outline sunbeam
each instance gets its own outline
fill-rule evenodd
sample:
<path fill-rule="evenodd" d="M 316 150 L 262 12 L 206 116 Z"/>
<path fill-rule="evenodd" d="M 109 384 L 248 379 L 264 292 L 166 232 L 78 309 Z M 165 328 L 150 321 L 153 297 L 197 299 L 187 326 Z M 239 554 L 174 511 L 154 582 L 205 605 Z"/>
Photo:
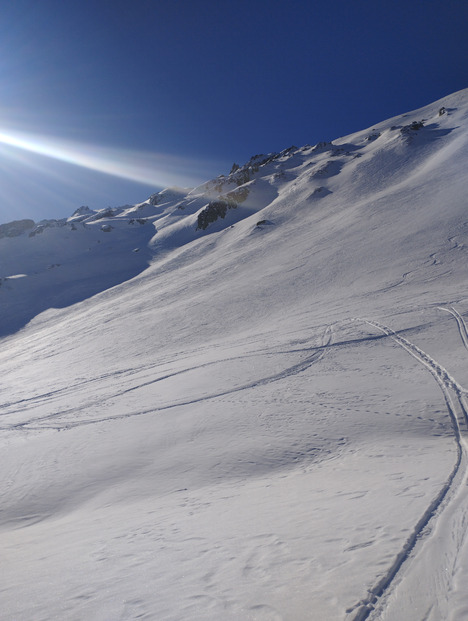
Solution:
<path fill-rule="evenodd" d="M 0 135 L 0 144 L 43 156 L 88 169 L 146 185 L 159 186 L 163 187 L 172 185 L 195 186 L 204 180 L 203 171 L 206 162 L 159 153 L 99 146 L 90 144 L 68 141 L 54 137 L 34 134 L 27 134 L 1 130 Z M 9 157 L 4 149 L 2 158 Z M 12 152 L 11 157 L 17 159 Z"/>

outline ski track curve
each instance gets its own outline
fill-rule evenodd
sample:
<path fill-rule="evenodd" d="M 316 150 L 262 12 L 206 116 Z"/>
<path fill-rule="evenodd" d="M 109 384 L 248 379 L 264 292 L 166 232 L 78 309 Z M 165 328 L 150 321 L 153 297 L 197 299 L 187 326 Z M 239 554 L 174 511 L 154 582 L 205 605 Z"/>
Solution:
<path fill-rule="evenodd" d="M 441 310 L 449 313 L 456 319 L 461 339 L 462 339 L 465 349 L 468 349 L 468 329 L 466 323 L 464 319 L 458 311 L 453 307 L 445 308 L 447 307 L 437 307 Z"/>
<path fill-rule="evenodd" d="M 468 425 L 468 409 L 466 401 L 467 390 L 457 382 L 443 366 L 416 345 L 391 328 L 374 320 L 359 318 L 355 318 L 351 321 L 362 322 L 378 330 L 382 336 L 372 338 L 390 338 L 427 369 L 437 382 L 443 395 L 452 424 L 457 453 L 454 467 L 436 496 L 426 509 L 387 571 L 368 592 L 368 595 L 346 611 L 347 621 L 364 621 L 371 618 L 392 588 L 398 575 L 418 547 L 430 541 L 430 537 L 423 536 L 431 520 L 439 518 L 461 485 L 461 480 L 468 471 L 468 449 L 462 433 L 462 425 Z M 168 410 L 218 398 L 238 392 L 269 384 L 301 373 L 322 359 L 328 349 L 333 346 L 335 333 L 333 325 L 328 325 L 323 333 L 320 344 L 294 351 L 311 352 L 305 359 L 279 372 L 233 388 L 196 398 L 109 417 L 103 417 L 77 421 L 69 420 L 64 422 L 63 417 L 74 413 L 71 411 L 54 413 L 40 419 L 24 421 L 4 428 L 11 429 L 39 430 L 44 429 L 66 430 L 81 426 L 124 419 Z M 170 373 L 112 395 L 109 399 L 188 371 L 223 362 L 222 359 Z M 468 352 L 468 331 L 464 318 L 452 307 L 439 309 L 448 312 L 456 319 L 460 336 Z M 236 360 L 247 356 L 240 356 L 225 360 Z M 260 352 L 254 352 L 249 355 L 255 355 Z"/>
<path fill-rule="evenodd" d="M 442 365 L 413 343 L 390 328 L 376 321 L 365 319 L 355 318 L 354 321 L 359 321 L 376 328 L 396 343 L 427 368 L 437 382 L 443 394 L 452 424 L 456 446 L 457 455 L 454 467 L 439 492 L 426 509 L 387 571 L 368 592 L 368 596 L 346 611 L 348 621 L 364 621 L 372 616 L 384 594 L 390 590 L 397 576 L 419 543 L 426 543 L 429 539 L 422 537 L 424 531 L 432 519 L 440 516 L 447 505 L 455 496 L 457 491 L 463 492 L 462 487 L 466 481 L 468 470 L 468 450 L 466 442 L 462 434 L 462 423 L 468 424 L 468 412 L 465 399 L 466 391 L 448 372 Z M 468 339 L 465 322 L 455 309 L 440 309 L 449 311 L 457 320 L 461 337 L 468 350 Z M 459 550 L 463 542 L 462 537 L 458 543 Z"/>
<path fill-rule="evenodd" d="M 299 374 L 321 360 L 328 349 L 333 343 L 335 333 L 333 325 L 328 325 L 323 333 L 320 344 L 302 349 L 301 351 L 312 352 L 305 359 L 273 375 L 258 379 L 236 387 L 196 398 L 176 402 L 161 406 L 118 415 L 75 421 L 64 421 L 63 417 L 82 411 L 81 407 L 53 413 L 43 417 L 26 420 L 6 426 L 0 428 L 4 430 L 41 430 L 46 429 L 63 430 L 70 429 L 84 425 L 120 420 L 152 413 L 162 412 L 173 408 L 186 406 L 223 397 L 228 395 L 268 384 Z M 89 404 L 96 407 L 114 398 L 180 374 L 228 361 L 237 360 L 257 354 L 252 354 L 210 362 L 177 371 L 113 394 L 96 404 Z"/>

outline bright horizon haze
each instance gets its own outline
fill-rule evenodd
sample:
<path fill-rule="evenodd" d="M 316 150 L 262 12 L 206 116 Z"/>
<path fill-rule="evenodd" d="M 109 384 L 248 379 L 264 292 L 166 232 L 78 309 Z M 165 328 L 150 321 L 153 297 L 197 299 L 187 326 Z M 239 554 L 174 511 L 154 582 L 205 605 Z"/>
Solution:
<path fill-rule="evenodd" d="M 242 164 L 254 154 L 338 138 L 393 116 L 424 105 L 467 86 L 468 62 L 468 5 L 456 1 L 413 3 L 344 2 L 258 2 L 217 3 L 210 1 L 107 1 L 71 3 L 21 1 L 3 4 L 0 20 L 1 45 L 0 78 L 0 223 L 25 218 L 35 219 L 66 217 L 83 204 L 95 209 L 139 202 L 167 185 L 191 186 L 227 172 L 234 161 Z"/>

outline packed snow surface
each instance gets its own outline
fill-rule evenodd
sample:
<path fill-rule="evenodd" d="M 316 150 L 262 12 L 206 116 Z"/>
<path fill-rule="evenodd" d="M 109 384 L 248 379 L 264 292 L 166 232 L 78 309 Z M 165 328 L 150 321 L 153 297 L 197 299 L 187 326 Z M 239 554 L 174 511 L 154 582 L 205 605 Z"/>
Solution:
<path fill-rule="evenodd" d="M 144 619 L 161 621 L 336 620 L 435 621 L 468 619 L 468 474 L 467 439 L 468 403 L 468 210 L 468 90 L 342 139 L 260 156 L 195 189 L 169 188 L 138 204 L 95 212 L 83 206 L 65 220 L 9 223 L 0 227 L 1 551 L 1 619 L 97 621 Z"/>

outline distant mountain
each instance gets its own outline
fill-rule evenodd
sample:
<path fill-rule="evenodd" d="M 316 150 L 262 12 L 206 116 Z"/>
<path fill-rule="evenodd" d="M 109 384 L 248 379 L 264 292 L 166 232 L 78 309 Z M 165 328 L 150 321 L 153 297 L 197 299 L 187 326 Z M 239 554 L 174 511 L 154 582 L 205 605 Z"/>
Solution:
<path fill-rule="evenodd" d="M 2 445 L 0 540 L 3 569 L 0 601 L 3 618 L 208 620 L 419 619 L 434 621 L 467 617 L 468 450 L 465 439 L 468 421 L 468 276 L 468 89 L 340 139 L 258 156 L 195 188 L 168 188 L 137 204 L 95 211 L 83 206 L 63 220 L 17 221 L 0 225 L 0 441 Z"/>

